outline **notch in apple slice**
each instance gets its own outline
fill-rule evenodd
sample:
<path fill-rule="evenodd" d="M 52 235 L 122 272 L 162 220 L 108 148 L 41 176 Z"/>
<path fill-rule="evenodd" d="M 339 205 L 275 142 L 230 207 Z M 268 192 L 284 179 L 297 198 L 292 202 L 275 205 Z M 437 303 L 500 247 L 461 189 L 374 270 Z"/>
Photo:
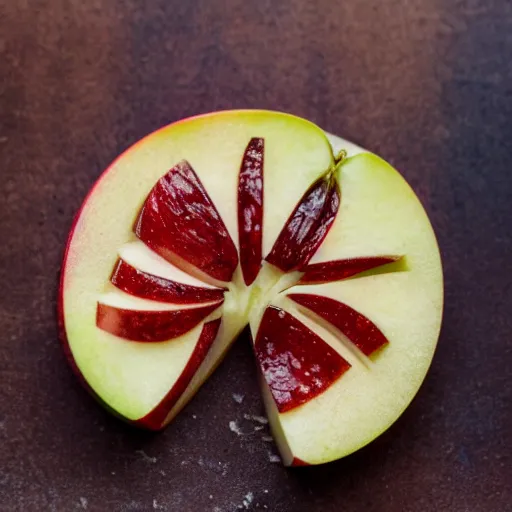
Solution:
<path fill-rule="evenodd" d="M 192 329 L 222 305 L 222 300 L 204 304 L 194 305 L 160 303 L 132 296 L 119 290 L 115 289 L 100 296 L 97 306 L 96 321 L 97 327 L 116 336 L 127 340 L 139 342 L 160 342 L 179 337 Z"/>
<path fill-rule="evenodd" d="M 165 259 L 188 273 L 214 284 L 230 282 L 238 263 L 238 253 L 225 225 L 218 212 L 196 173 L 187 161 L 182 161 L 169 170 L 157 183 L 150 192 L 144 203 L 134 227 L 135 235 L 153 250 Z"/>
<path fill-rule="evenodd" d="M 176 304 L 194 304 L 223 300 L 224 290 L 202 282 L 179 269 L 166 261 L 140 241 L 124 244 L 119 251 L 120 258 L 115 266 L 111 279 L 112 284 L 121 290 L 132 295 L 151 300 Z"/>

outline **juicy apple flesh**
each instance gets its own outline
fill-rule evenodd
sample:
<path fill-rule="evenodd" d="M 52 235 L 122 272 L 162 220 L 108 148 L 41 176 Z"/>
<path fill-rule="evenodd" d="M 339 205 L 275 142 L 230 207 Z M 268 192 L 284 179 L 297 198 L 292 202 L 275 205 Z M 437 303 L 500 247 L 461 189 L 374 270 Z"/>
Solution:
<path fill-rule="evenodd" d="M 317 464 L 344 456 L 372 440 L 399 416 L 421 384 L 434 350 L 440 323 L 442 277 L 435 238 L 420 203 L 398 173 L 378 158 L 324 133 L 315 125 L 289 115 L 260 111 L 233 111 L 191 119 L 157 131 L 126 153 L 104 174 L 84 204 L 68 244 L 61 286 L 61 311 L 68 353 L 92 392 L 121 416 L 136 425 L 158 430 L 168 424 L 209 376 L 246 323 L 250 323 L 266 409 L 285 465 Z M 349 149 L 347 159 L 333 157 L 344 144 Z"/>

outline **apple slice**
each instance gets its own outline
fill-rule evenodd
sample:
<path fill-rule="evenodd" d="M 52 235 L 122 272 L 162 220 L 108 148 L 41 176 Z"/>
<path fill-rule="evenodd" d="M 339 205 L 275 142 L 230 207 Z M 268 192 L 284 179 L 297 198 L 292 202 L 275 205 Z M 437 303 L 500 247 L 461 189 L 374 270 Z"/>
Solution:
<path fill-rule="evenodd" d="M 340 202 L 340 194 L 337 182 L 333 174 L 330 172 L 313 183 L 304 195 L 288 219 L 266 260 L 284 272 L 300 269 L 306 265 L 318 248 L 327 234 L 336 216 Z"/>
<path fill-rule="evenodd" d="M 268 306 L 265 311 L 259 327 L 254 345 L 256 355 L 263 375 L 281 414 L 311 400 L 324 391 L 346 371 L 350 368 L 350 364 L 344 359 L 318 336 L 290 314 L 281 309 L 274 306 Z"/>
<path fill-rule="evenodd" d="M 161 342 L 181 336 L 197 325 L 220 306 L 222 301 L 207 304 L 195 305 L 171 304 L 160 304 L 140 298 L 136 298 L 119 291 L 105 293 L 99 298 L 97 308 L 96 323 L 99 328 L 121 338 L 132 341 L 147 342 Z"/>
<path fill-rule="evenodd" d="M 200 276 L 208 276 L 219 282 L 229 282 L 238 263 L 238 255 L 232 240 L 217 210 L 210 199 L 197 175 L 187 161 L 182 161 L 161 178 L 150 193 L 143 206 L 135 225 L 135 233 L 140 239 L 166 260 L 190 272 L 195 272 L 191 267 L 197 267 Z"/>
<path fill-rule="evenodd" d="M 325 320 L 328 329 L 333 327 L 347 337 L 349 341 L 355 345 L 365 356 L 369 356 L 387 344 L 389 343 L 384 335 L 374 323 L 366 317 L 347 305 L 327 297 L 316 295 L 295 293 L 286 295 L 292 300 L 307 309 L 317 321 Z"/>
<path fill-rule="evenodd" d="M 169 264 L 141 242 L 133 242 L 123 245 L 119 251 L 120 257 L 114 269 L 111 279 L 112 284 L 121 290 L 132 295 L 152 300 L 177 304 L 194 304 L 205 302 L 219 301 L 223 299 L 224 294 L 223 290 L 204 283 L 183 272 L 179 269 Z"/>
<path fill-rule="evenodd" d="M 300 279 L 299 284 L 318 284 L 339 281 L 370 270 L 399 261 L 403 257 L 399 256 L 372 256 L 370 257 L 362 257 L 323 262 L 323 263 L 310 264 L 302 268 L 304 273 Z"/>
<path fill-rule="evenodd" d="M 260 138 L 252 138 L 249 143 L 244 154 L 239 175 L 238 198 L 238 222 L 240 253 L 240 262 L 245 283 L 248 287 L 253 283 L 261 267 L 262 255 L 263 225 L 263 176 L 264 154 L 264 140 Z"/>

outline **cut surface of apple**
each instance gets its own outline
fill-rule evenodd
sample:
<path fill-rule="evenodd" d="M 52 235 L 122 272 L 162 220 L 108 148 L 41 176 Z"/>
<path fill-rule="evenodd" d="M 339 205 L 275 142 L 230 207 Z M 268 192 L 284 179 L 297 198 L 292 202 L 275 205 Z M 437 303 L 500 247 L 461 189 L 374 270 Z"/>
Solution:
<path fill-rule="evenodd" d="M 299 117 L 271 111 L 227 111 L 192 118 L 167 126 L 134 145 L 105 171 L 83 204 L 69 238 L 61 278 L 59 309 L 63 343 L 72 364 L 92 393 L 116 414 L 135 425 L 156 430 L 168 424 L 200 388 L 246 325 L 250 326 L 263 397 L 274 436 L 285 465 L 319 464 L 345 456 L 373 440 L 396 420 L 417 392 L 428 369 L 438 337 L 442 310 L 442 271 L 435 237 L 422 205 L 397 171 L 379 158 Z"/>

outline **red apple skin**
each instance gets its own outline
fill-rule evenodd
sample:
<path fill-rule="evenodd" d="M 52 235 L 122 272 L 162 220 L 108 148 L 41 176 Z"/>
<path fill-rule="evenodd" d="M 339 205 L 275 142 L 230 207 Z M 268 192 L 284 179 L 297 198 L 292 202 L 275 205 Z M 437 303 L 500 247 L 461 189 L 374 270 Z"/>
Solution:
<path fill-rule="evenodd" d="M 280 413 L 289 411 L 307 402 L 322 393 L 350 368 L 350 364 L 305 325 L 290 314 L 281 309 L 270 305 L 264 312 L 256 338 L 254 348 L 259 365 Z"/>
<path fill-rule="evenodd" d="M 149 311 L 144 311 L 124 309 L 100 303 L 97 306 L 96 324 L 98 328 L 124 339 L 137 342 L 164 342 L 179 337 L 192 329 L 211 313 L 220 306 L 222 302 L 201 307 L 177 310 Z"/>
<path fill-rule="evenodd" d="M 381 348 L 389 343 L 387 339 L 377 326 L 366 317 L 347 305 L 330 298 L 317 295 L 307 294 L 289 294 L 286 296 L 298 304 L 308 309 L 332 325 L 346 336 L 364 355 L 369 356 Z"/>
<path fill-rule="evenodd" d="M 240 263 L 245 283 L 248 287 L 253 283 L 261 267 L 262 255 L 263 213 L 263 198 L 264 140 L 260 138 L 252 138 L 249 143 L 244 153 L 239 174 L 238 199 L 238 222 L 240 253 Z"/>
<path fill-rule="evenodd" d="M 363 257 L 347 259 L 310 264 L 303 268 L 304 274 L 301 278 L 298 284 L 320 284 L 342 280 L 377 267 L 398 261 L 403 256 L 377 256 L 375 257 Z"/>
<path fill-rule="evenodd" d="M 229 282 L 238 264 L 238 254 L 234 244 L 218 212 L 203 186 L 197 175 L 188 162 L 182 160 L 162 177 L 153 188 L 146 199 L 134 227 L 137 237 L 163 258 L 182 269 L 185 261 L 209 276 L 221 282 Z"/>
<path fill-rule="evenodd" d="M 169 413 L 176 404 L 185 391 L 199 367 L 202 363 L 215 340 L 221 324 L 221 318 L 208 322 L 204 325 L 197 343 L 191 356 L 188 362 L 180 376 L 173 386 L 158 405 L 152 411 L 142 418 L 134 422 L 135 425 L 141 427 L 152 430 L 161 430 L 164 426 L 164 422 Z"/>
<path fill-rule="evenodd" d="M 266 260 L 283 271 L 288 272 L 303 268 L 309 261 L 323 241 L 334 221 L 340 204 L 340 191 L 334 175 L 329 174 L 317 179 L 306 192 L 288 219 Z"/>
<path fill-rule="evenodd" d="M 224 291 L 220 289 L 203 288 L 185 284 L 170 280 L 141 271 L 135 268 L 123 260 L 119 259 L 112 274 L 111 281 L 116 287 L 129 294 L 150 300 L 176 304 L 193 304 L 205 302 L 219 301 L 223 299 Z"/>
<path fill-rule="evenodd" d="M 312 465 L 304 461 L 297 457 L 294 457 L 290 465 L 292 467 L 298 467 L 309 466 Z"/>

